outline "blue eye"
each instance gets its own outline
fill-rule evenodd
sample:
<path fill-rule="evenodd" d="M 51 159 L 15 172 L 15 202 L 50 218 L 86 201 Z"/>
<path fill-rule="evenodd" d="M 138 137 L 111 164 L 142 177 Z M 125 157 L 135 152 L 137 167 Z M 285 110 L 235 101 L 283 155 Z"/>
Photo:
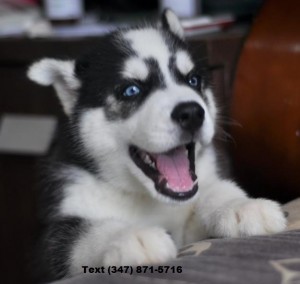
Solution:
<path fill-rule="evenodd" d="M 135 96 L 139 95 L 141 93 L 141 89 L 137 86 L 136 85 L 133 85 L 129 86 L 124 90 L 123 95 L 124 96 L 128 97 Z"/>
<path fill-rule="evenodd" d="M 188 81 L 189 85 L 193 87 L 199 87 L 201 82 L 201 81 L 200 77 L 196 75 L 192 75 L 192 77 L 191 75 Z"/>

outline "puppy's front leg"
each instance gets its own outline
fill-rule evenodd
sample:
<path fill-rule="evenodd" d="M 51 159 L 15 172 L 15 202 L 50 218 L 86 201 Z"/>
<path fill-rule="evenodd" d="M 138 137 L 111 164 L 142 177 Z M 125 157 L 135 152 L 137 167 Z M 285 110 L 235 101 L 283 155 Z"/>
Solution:
<path fill-rule="evenodd" d="M 204 225 L 207 231 L 208 235 L 218 237 L 232 237 L 258 235 L 280 232 L 286 227 L 286 221 L 279 204 L 273 201 L 265 199 L 252 199 L 247 197 L 246 195 L 237 185 L 230 181 L 226 180 L 219 180 L 206 189 L 200 192 L 199 200 L 196 206 L 196 219 Z"/>
<path fill-rule="evenodd" d="M 82 266 L 97 266 L 101 265 L 105 266 L 116 265 L 114 266 L 125 265 L 136 265 L 160 263 L 175 258 L 177 251 L 174 243 L 170 236 L 164 229 L 157 227 L 137 227 L 130 225 L 118 220 L 109 219 L 104 221 L 91 223 L 88 229 L 80 238 L 76 243 L 71 254 L 70 273 L 72 275 L 82 272 Z"/>

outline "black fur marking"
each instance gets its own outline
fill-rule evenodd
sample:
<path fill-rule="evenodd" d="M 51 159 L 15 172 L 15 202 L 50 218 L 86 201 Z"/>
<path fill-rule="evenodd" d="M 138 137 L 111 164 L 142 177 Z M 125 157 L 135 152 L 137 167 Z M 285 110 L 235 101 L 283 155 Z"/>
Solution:
<path fill-rule="evenodd" d="M 156 85 L 158 86 L 156 87 L 165 88 L 166 88 L 166 83 L 165 85 L 164 77 L 160 69 L 159 64 L 155 58 L 148 58 L 150 59 L 146 59 L 145 61 L 148 67 L 151 72 L 151 82 L 149 82 L 155 86 Z"/>
<path fill-rule="evenodd" d="M 161 21 L 163 29 L 170 31 L 170 27 L 168 22 L 167 19 L 166 15 L 168 10 L 169 9 L 165 9 L 162 14 Z"/>
<path fill-rule="evenodd" d="M 80 113 L 81 109 L 104 107 L 106 118 L 110 120 L 126 119 L 143 103 L 150 93 L 159 88 L 165 88 L 165 84 L 162 73 L 157 62 L 154 58 L 147 59 L 146 63 L 151 73 L 145 81 L 135 80 L 127 80 L 122 77 L 122 69 L 126 60 L 131 57 L 136 56 L 129 43 L 122 35 L 122 30 L 105 36 L 102 42 L 91 52 L 77 60 L 75 71 L 82 84 L 78 100 L 75 109 L 75 113 Z M 160 31 L 171 54 L 175 54 L 177 50 L 186 50 L 187 47 L 185 42 L 174 34 L 168 29 L 163 28 Z M 133 84 L 138 85 L 142 90 L 142 94 L 134 98 L 123 97 L 124 89 Z"/>
<path fill-rule="evenodd" d="M 60 162 L 49 159 L 42 162 L 41 167 L 40 181 L 38 187 L 38 215 L 40 222 L 45 223 L 58 218 L 59 208 L 60 203 L 63 198 L 63 189 L 74 182 L 71 177 L 70 172 L 75 168 L 73 165 Z M 69 173 L 68 175 L 63 173 Z"/>
<path fill-rule="evenodd" d="M 107 96 L 113 94 L 116 86 L 123 80 L 121 74 L 122 68 L 125 60 L 134 55 L 134 51 L 130 47 L 129 43 L 120 36 L 118 31 L 104 37 L 103 39 L 94 50 L 83 56 L 80 59 L 76 61 L 76 74 L 79 78 L 82 84 L 80 91 L 79 98 L 76 105 L 76 110 L 88 108 L 95 108 L 104 106 Z"/>
<path fill-rule="evenodd" d="M 161 19 L 162 23 L 162 29 L 161 31 L 165 40 L 166 43 L 170 50 L 172 54 L 173 53 L 178 49 L 186 49 L 187 47 L 187 45 L 184 40 L 183 40 L 171 31 L 169 24 L 167 20 L 166 13 L 168 9 L 165 9 L 164 11 Z"/>
<path fill-rule="evenodd" d="M 52 143 L 49 156 L 41 161 L 40 164 L 38 192 L 39 200 L 39 214 L 40 219 L 46 221 L 54 218 L 58 211 L 57 208 L 63 196 L 63 188 L 69 184 L 74 182 L 71 178 L 70 174 L 67 175 L 62 173 L 74 171 L 78 169 L 82 170 L 95 176 L 100 176 L 101 174 L 100 168 L 88 154 L 82 145 L 79 132 L 79 115 L 75 114 L 72 120 L 65 118 L 65 120 L 61 122 L 61 126 L 58 130 Z"/>
<path fill-rule="evenodd" d="M 124 119 L 128 118 L 131 114 L 135 112 L 138 107 L 140 107 L 150 94 L 151 93 L 158 89 L 163 89 L 166 87 L 163 76 L 158 63 L 154 58 L 150 58 L 145 60 L 147 66 L 149 71 L 149 74 L 145 80 L 122 79 L 120 84 L 115 87 L 114 93 L 111 99 L 113 103 L 111 103 L 108 98 L 105 107 L 105 114 L 109 120 Z M 141 90 L 141 94 L 135 97 L 127 97 L 123 96 L 124 90 L 131 85 L 137 85 Z"/>
<path fill-rule="evenodd" d="M 66 166 L 60 163 L 47 160 L 41 163 L 41 170 L 38 188 L 38 215 L 40 222 L 44 222 L 46 223 L 55 217 L 58 211 L 59 202 L 62 200 L 63 194 L 63 187 L 69 183 L 65 179 L 57 177 L 56 170 L 58 174 Z"/>
<path fill-rule="evenodd" d="M 179 50 L 187 50 L 188 47 L 185 41 L 178 37 L 169 30 L 167 29 L 163 29 L 159 31 L 161 32 L 161 33 L 166 45 L 171 53 L 174 54 Z"/>
<path fill-rule="evenodd" d="M 60 279 L 66 276 L 67 277 L 71 251 L 74 244 L 79 237 L 86 232 L 89 226 L 83 219 L 72 217 L 65 217 L 51 223 L 44 227 L 36 247 L 35 254 L 35 259 L 33 263 L 35 268 L 35 274 L 34 276 L 36 283 L 43 283 Z"/>
<path fill-rule="evenodd" d="M 59 140 L 57 144 L 56 151 L 52 157 L 55 156 L 57 161 L 64 163 L 73 165 L 78 167 L 83 168 L 87 171 L 95 175 L 99 174 L 99 165 L 95 165 L 93 160 L 82 146 L 82 142 L 80 138 L 79 131 L 80 113 L 75 112 L 71 119 L 67 119 L 62 123 L 57 136 Z"/>
<path fill-rule="evenodd" d="M 169 60 L 169 69 L 173 77 L 178 84 L 181 84 L 186 85 L 191 88 L 195 91 L 203 98 L 206 103 L 208 103 L 208 101 L 205 95 L 204 89 L 205 87 L 203 86 L 207 86 L 207 80 L 208 76 L 207 75 L 206 68 L 203 66 L 195 65 L 195 67 L 186 75 L 182 74 L 178 69 L 176 65 L 176 59 L 174 55 L 172 55 Z M 197 87 L 194 87 L 190 86 L 188 82 L 190 77 L 194 75 L 198 76 L 201 80 L 201 84 Z"/>
<path fill-rule="evenodd" d="M 150 73 L 145 81 L 124 79 L 122 75 L 122 69 L 126 60 L 137 55 L 131 48 L 129 41 L 123 38 L 120 32 L 116 32 L 106 36 L 96 49 L 81 57 L 76 63 L 75 73 L 82 83 L 78 100 L 75 109 L 75 115 L 81 112 L 82 109 L 103 107 L 108 120 L 126 119 L 145 101 L 149 93 L 159 88 L 165 88 L 162 74 L 155 59 L 147 59 L 146 63 L 149 68 Z M 131 84 L 135 84 L 141 87 L 143 93 L 136 98 L 127 98 L 123 96 L 124 89 Z"/>

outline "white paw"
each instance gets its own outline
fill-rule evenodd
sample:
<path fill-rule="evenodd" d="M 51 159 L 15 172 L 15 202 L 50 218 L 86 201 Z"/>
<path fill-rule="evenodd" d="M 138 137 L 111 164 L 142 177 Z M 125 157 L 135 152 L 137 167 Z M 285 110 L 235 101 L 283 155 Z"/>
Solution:
<path fill-rule="evenodd" d="M 228 203 L 218 210 L 213 217 L 213 235 L 220 237 L 233 237 L 244 236 L 261 235 L 280 232 L 284 230 L 286 226 L 286 220 L 279 204 L 273 201 L 265 199 L 245 199 L 243 200 L 236 200 Z"/>
<path fill-rule="evenodd" d="M 156 228 L 147 228 L 131 231 L 122 236 L 119 237 L 108 246 L 104 255 L 103 264 L 107 266 L 113 265 L 117 266 L 124 265 L 133 265 L 152 264 L 164 262 L 175 258 L 177 253 L 175 245 L 169 234 L 168 235 L 164 229 L 154 227 Z"/>

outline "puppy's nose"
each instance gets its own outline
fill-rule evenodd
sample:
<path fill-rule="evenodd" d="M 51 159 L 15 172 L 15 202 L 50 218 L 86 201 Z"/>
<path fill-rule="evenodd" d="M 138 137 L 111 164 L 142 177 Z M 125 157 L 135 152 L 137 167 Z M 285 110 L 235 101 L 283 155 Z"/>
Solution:
<path fill-rule="evenodd" d="M 189 131 L 187 132 L 193 133 L 199 129 L 202 125 L 204 120 L 205 111 L 204 110 L 198 103 L 194 102 L 184 102 L 186 103 L 181 103 L 177 105 L 174 109 L 171 114 L 171 118 L 184 130 Z"/>

